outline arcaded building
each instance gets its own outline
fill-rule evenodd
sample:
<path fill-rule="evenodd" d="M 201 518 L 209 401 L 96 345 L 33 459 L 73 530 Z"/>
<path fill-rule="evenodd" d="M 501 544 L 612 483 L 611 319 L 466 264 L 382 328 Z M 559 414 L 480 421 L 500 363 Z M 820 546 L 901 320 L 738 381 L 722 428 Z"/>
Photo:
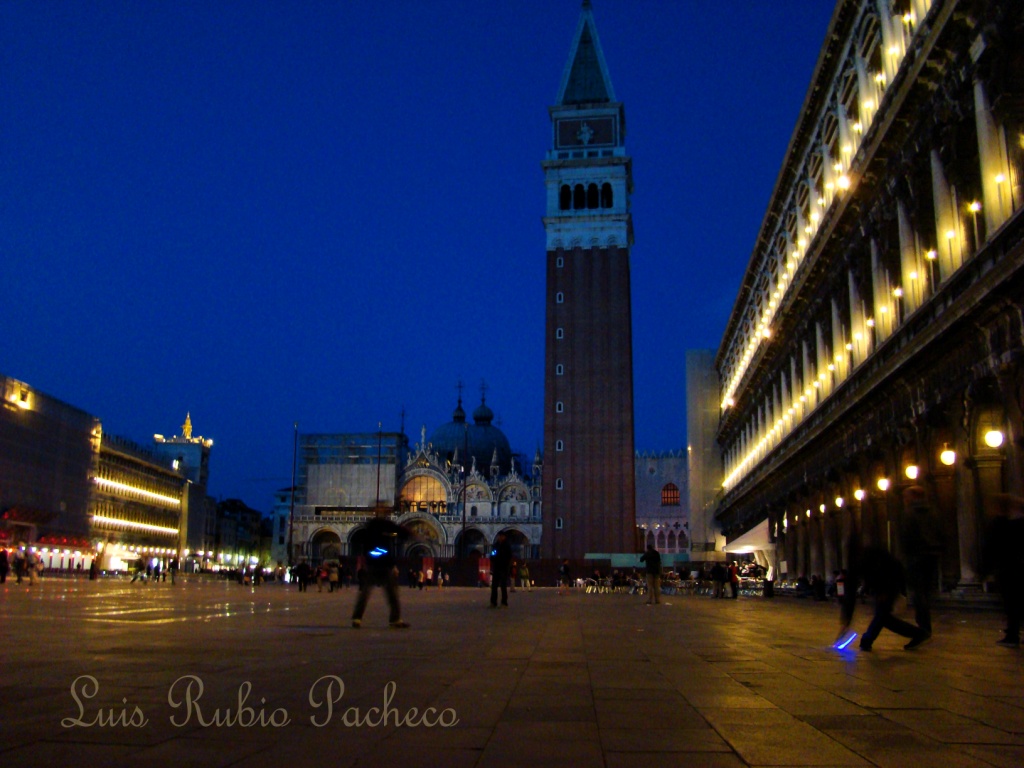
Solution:
<path fill-rule="evenodd" d="M 1003 0 L 841 0 L 837 5 L 715 363 L 719 381 L 720 496 L 715 516 L 731 543 L 741 537 L 770 555 L 785 577 L 829 573 L 847 564 L 849 535 L 902 552 L 903 490 L 921 485 L 941 523 L 943 584 L 947 589 L 976 587 L 982 577 L 980 557 L 996 493 L 1023 494 L 1021 460 L 1024 339 L 1024 225 L 1019 214 L 1024 197 L 1024 5 Z"/>

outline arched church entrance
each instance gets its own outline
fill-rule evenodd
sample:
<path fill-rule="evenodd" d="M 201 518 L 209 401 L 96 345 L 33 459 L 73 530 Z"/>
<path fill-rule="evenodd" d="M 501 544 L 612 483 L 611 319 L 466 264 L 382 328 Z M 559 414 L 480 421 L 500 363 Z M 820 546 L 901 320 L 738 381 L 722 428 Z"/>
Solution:
<path fill-rule="evenodd" d="M 455 550 L 461 558 L 474 557 L 478 558 L 484 556 L 488 549 L 488 543 L 486 538 L 482 532 L 474 528 L 469 528 L 464 534 L 460 533 L 456 540 Z"/>
<path fill-rule="evenodd" d="M 341 543 L 339 535 L 332 531 L 324 530 L 316 533 L 311 540 L 310 547 L 311 563 L 318 564 L 332 560 L 341 560 Z"/>
<path fill-rule="evenodd" d="M 514 559 L 520 560 L 528 558 L 531 552 L 528 538 L 521 531 L 514 529 L 503 530 L 511 547 Z"/>

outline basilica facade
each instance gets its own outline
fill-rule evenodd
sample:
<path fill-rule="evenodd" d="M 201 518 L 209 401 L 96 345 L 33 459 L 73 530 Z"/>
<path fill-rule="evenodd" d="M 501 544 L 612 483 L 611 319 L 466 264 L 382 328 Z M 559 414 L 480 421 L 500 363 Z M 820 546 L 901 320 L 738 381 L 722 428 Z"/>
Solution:
<path fill-rule="evenodd" d="M 460 399 L 450 422 L 438 428 L 429 438 L 424 427 L 419 442 L 410 447 L 404 433 L 372 433 L 299 436 L 298 479 L 294 493 L 294 508 L 288 494 L 279 494 L 274 512 L 276 541 L 292 540 L 291 562 L 306 559 L 317 562 L 361 554 L 360 537 L 364 524 L 377 513 L 388 514 L 412 534 L 399 554 L 403 557 L 441 559 L 485 557 L 499 533 L 506 534 L 517 557 L 528 559 L 538 557 L 541 534 L 541 460 L 538 453 L 528 469 L 511 449 L 504 433 L 493 424 L 493 413 L 483 400 L 468 422 Z M 278 558 L 284 561 L 289 550 L 283 548 Z"/>

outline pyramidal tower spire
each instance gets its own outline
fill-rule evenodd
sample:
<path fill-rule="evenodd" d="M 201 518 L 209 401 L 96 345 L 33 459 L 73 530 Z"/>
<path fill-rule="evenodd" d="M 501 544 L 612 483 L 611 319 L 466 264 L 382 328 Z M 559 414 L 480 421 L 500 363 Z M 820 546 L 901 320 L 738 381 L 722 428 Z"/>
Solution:
<path fill-rule="evenodd" d="M 544 558 L 574 558 L 635 552 L 635 494 L 630 271 L 630 249 L 633 239 L 630 199 L 632 189 L 631 160 L 625 149 L 625 117 L 623 105 L 616 100 L 590 3 L 583 3 L 555 104 L 549 107 L 553 141 L 543 164 L 547 201 L 544 222 L 546 241 L 545 412 L 542 498 L 544 508 L 542 550 Z"/>
<path fill-rule="evenodd" d="M 616 100 L 598 36 L 590 2 L 584 0 L 569 56 L 562 77 L 556 101 L 557 105 L 570 105 L 613 102 Z"/>

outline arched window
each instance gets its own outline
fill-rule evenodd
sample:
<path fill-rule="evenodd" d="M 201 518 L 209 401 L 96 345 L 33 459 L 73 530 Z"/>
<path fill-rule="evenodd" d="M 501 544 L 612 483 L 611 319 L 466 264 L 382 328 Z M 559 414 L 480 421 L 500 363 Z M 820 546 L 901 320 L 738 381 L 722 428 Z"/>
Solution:
<path fill-rule="evenodd" d="M 561 517 L 557 517 L 555 521 L 555 529 L 560 531 L 563 527 L 563 520 Z"/>
<path fill-rule="evenodd" d="M 613 193 L 611 184 L 607 182 L 602 184 L 601 191 L 601 208 L 613 208 Z"/>
<path fill-rule="evenodd" d="M 573 195 L 573 209 L 584 209 L 586 206 L 586 194 L 584 186 L 581 183 L 574 186 Z"/>
<path fill-rule="evenodd" d="M 562 292 L 557 292 L 556 295 L 555 300 L 556 298 L 556 304 L 562 304 L 564 301 L 564 293 Z"/>
<path fill-rule="evenodd" d="M 557 478 L 555 488 L 556 486 L 556 490 L 561 490 L 564 488 L 563 481 L 561 478 Z"/>
<path fill-rule="evenodd" d="M 564 338 L 564 329 L 560 327 L 556 329 L 556 339 L 560 340 Z"/>
<path fill-rule="evenodd" d="M 555 446 L 555 451 L 560 452 L 564 450 L 564 442 L 561 440 L 557 440 Z"/>
<path fill-rule="evenodd" d="M 564 265 L 564 260 L 562 256 L 558 256 L 556 259 L 556 268 L 562 268 Z"/>
<path fill-rule="evenodd" d="M 556 365 L 556 369 L 555 371 L 556 375 L 560 376 L 564 374 L 564 367 L 561 363 Z"/>
<path fill-rule="evenodd" d="M 662 488 L 661 497 L 661 502 L 662 506 L 680 506 L 680 490 L 674 483 L 668 483 Z"/>
<path fill-rule="evenodd" d="M 597 208 L 598 203 L 597 194 L 597 184 L 591 184 L 587 186 L 587 208 Z"/>
<path fill-rule="evenodd" d="M 474 505 L 474 506 L 471 507 L 470 514 L 471 517 L 476 517 L 478 514 L 478 507 Z"/>
<path fill-rule="evenodd" d="M 561 401 L 557 401 L 556 404 L 555 409 L 556 413 L 563 413 L 564 411 L 564 403 Z"/>
<path fill-rule="evenodd" d="M 569 210 L 572 205 L 572 191 L 569 185 L 562 185 L 560 189 L 559 204 L 560 210 Z"/>
<path fill-rule="evenodd" d="M 427 476 L 418 476 L 412 478 L 404 484 L 400 493 L 400 508 L 406 511 L 416 509 L 426 509 L 446 500 L 446 492 L 440 481 L 433 477 Z"/>
<path fill-rule="evenodd" d="M 676 538 L 674 532 L 669 531 L 667 539 L 667 551 L 672 552 L 676 551 Z"/>

